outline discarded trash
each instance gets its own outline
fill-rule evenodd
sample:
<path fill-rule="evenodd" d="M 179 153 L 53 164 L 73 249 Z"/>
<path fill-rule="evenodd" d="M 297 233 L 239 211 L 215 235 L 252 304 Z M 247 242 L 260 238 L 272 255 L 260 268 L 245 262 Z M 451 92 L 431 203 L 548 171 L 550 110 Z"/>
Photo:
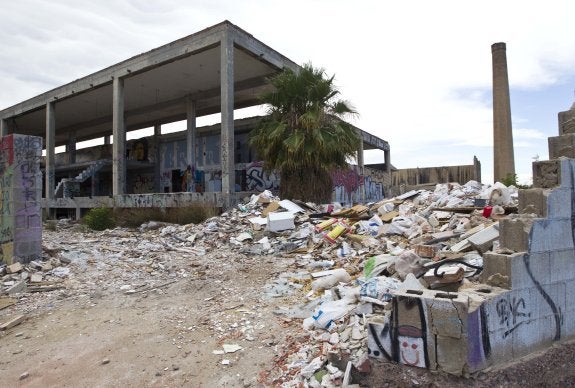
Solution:
<path fill-rule="evenodd" d="M 351 281 L 351 277 L 346 270 L 342 268 L 339 268 L 334 270 L 328 271 L 323 271 L 330 273 L 325 276 L 320 278 L 312 282 L 312 289 L 315 290 L 324 289 L 328 289 L 336 285 L 341 282 L 346 283 Z"/>

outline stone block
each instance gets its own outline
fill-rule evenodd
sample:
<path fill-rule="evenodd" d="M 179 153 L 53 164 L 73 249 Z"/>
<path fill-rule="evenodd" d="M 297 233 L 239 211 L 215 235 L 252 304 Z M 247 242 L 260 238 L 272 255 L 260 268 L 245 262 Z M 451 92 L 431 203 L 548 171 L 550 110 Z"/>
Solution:
<path fill-rule="evenodd" d="M 530 252 L 534 253 L 541 252 L 561 251 L 570 249 L 574 249 L 574 245 L 571 218 L 567 219 L 536 219 L 533 223 L 530 235 Z"/>
<path fill-rule="evenodd" d="M 575 211 L 572 203 L 573 193 L 572 189 L 568 188 L 560 188 L 552 190 L 548 195 L 547 198 L 547 218 L 555 219 L 560 218 L 571 218 Z"/>
<path fill-rule="evenodd" d="M 467 239 L 474 248 L 481 253 L 483 253 L 491 249 L 494 241 L 496 241 L 499 237 L 499 224 L 495 223 L 471 236 Z"/>
<path fill-rule="evenodd" d="M 499 239 L 501 248 L 506 248 L 516 252 L 527 252 L 529 249 L 529 235 L 533 222 L 534 218 L 524 215 L 517 217 L 510 217 L 499 221 Z"/>
<path fill-rule="evenodd" d="M 548 138 L 549 160 L 556 159 L 562 157 L 570 158 L 575 160 L 575 133 L 569 133 L 562 135 Z"/>
<path fill-rule="evenodd" d="M 560 160 L 551 160 L 549 161 L 540 161 L 532 163 L 533 175 L 533 187 L 538 188 L 552 188 L 559 187 L 561 182 L 561 175 Z"/>
<path fill-rule="evenodd" d="M 532 189 L 523 189 L 518 191 L 518 208 L 520 214 L 536 214 L 536 216 L 544 218 L 547 217 L 547 198 L 550 191 L 546 189 L 538 188 Z"/>
<path fill-rule="evenodd" d="M 560 112 L 558 114 L 559 131 L 559 135 L 563 135 L 573 133 L 575 133 L 575 110 L 571 108 L 571 110 Z"/>
<path fill-rule="evenodd" d="M 18 262 L 15 263 L 7 266 L 6 269 L 7 274 L 12 274 L 21 272 L 23 270 L 23 266 Z"/>

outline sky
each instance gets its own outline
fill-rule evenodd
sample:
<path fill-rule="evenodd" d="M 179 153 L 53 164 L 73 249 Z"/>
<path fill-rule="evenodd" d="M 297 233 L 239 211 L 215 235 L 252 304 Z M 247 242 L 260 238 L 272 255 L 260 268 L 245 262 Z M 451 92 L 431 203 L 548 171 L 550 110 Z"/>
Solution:
<path fill-rule="evenodd" d="M 493 145 L 491 45 L 497 42 L 506 42 L 516 170 L 520 183 L 531 183 L 533 160 L 548 160 L 547 137 L 558 135 L 557 112 L 569 110 L 575 99 L 575 0 L 493 0 L 469 1 L 455 0 L 356 1 L 325 0 L 168 0 L 156 1 L 134 0 L 0 0 L 0 110 L 149 50 L 227 20 L 300 65 L 309 62 L 334 76 L 342 98 L 350 102 L 359 113 L 352 123 L 390 143 L 392 164 L 397 168 L 406 168 L 471 164 L 475 154 L 482 164 L 482 182 L 493 182 Z M 367 152 L 365 163 L 383 162 L 383 152 Z"/>

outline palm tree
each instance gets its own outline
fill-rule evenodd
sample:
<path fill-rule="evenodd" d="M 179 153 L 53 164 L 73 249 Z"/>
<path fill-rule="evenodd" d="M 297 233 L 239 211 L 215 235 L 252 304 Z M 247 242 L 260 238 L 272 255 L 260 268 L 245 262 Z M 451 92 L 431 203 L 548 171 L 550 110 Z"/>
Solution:
<path fill-rule="evenodd" d="M 251 132 L 250 141 L 263 161 L 265 170 L 277 170 L 280 175 L 280 197 L 320 203 L 330 202 L 333 188 L 331 173 L 334 169 L 347 167 L 347 158 L 353 157 L 358 149 L 360 140 L 354 127 L 341 119 L 358 113 L 346 102 L 337 98 L 339 93 L 334 84 L 334 76 L 327 77 L 324 69 L 316 69 L 310 64 L 306 64 L 297 72 L 287 69 L 269 80 L 275 90 L 261 95 L 262 102 L 268 104 L 268 116 Z"/>

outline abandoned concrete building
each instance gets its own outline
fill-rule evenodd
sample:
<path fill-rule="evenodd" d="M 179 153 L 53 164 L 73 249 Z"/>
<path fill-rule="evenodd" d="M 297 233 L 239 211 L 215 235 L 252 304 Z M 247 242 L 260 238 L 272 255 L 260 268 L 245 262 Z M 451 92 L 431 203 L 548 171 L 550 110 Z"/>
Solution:
<path fill-rule="evenodd" d="M 80 215 L 81 210 L 99 206 L 120 207 L 180 206 L 198 202 L 221 206 L 233 204 L 248 193 L 277 188 L 279 183 L 275 176 L 262 173 L 262 164 L 248 144 L 248 133 L 260 122 L 258 117 L 234 121 L 234 110 L 259 105 L 258 95 L 269 88 L 266 79 L 285 68 L 298 69 L 298 65 L 227 20 L 204 30 L 144 53 L 0 111 L 1 136 L 15 134 L 39 137 L 42 141 L 46 157 L 41 161 L 43 178 L 42 205 L 43 209 L 71 209 Z M 358 128 L 362 142 L 357 154 L 357 165 L 334 175 L 334 199 L 345 203 L 381 199 L 390 183 L 391 165 L 389 143 Z M 378 149 L 384 151 L 385 163 L 374 168 L 364 167 L 362 152 L 367 149 Z M 221 123 L 208 127 L 196 128 L 196 118 L 221 112 Z M 126 133 L 145 128 L 153 128 L 153 135 L 128 141 Z M 182 131 L 174 133 L 162 133 L 162 125 L 185 120 Z M 79 145 L 99 139 L 101 144 L 84 148 Z M 65 152 L 56 153 L 57 146 Z"/>

